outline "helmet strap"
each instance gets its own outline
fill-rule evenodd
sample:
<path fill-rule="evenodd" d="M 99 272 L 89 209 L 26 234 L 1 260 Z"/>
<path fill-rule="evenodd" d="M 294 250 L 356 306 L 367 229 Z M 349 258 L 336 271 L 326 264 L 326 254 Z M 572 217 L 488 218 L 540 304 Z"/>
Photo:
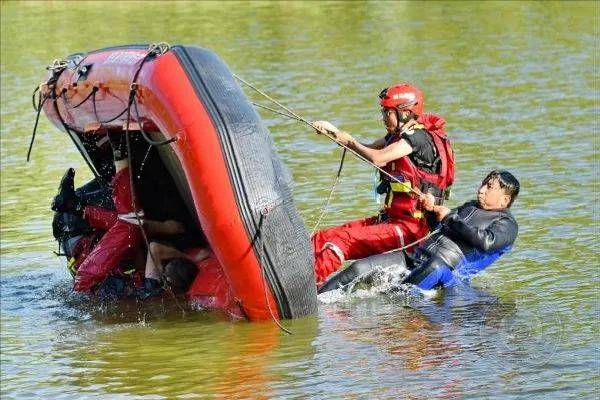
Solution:
<path fill-rule="evenodd" d="M 411 111 L 406 117 L 403 117 L 400 111 L 402 111 L 401 110 L 397 108 L 395 109 L 397 120 L 396 132 L 399 133 L 403 133 L 403 132 L 405 125 L 413 119 L 413 115 Z"/>

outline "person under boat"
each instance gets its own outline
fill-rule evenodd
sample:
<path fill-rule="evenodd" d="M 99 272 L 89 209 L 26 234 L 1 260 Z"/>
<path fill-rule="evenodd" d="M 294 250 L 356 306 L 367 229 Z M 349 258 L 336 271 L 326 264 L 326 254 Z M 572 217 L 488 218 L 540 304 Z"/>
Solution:
<path fill-rule="evenodd" d="M 402 269 L 406 268 L 410 271 L 401 283 L 415 285 L 424 290 L 435 288 L 453 286 L 462 279 L 466 279 L 484 269 L 505 253 L 511 249 L 518 233 L 518 225 L 509 209 L 518 195 L 520 188 L 519 182 L 510 172 L 502 170 L 494 170 L 485 177 L 477 193 L 477 200 L 467 202 L 461 206 L 452 210 L 442 205 L 436 205 L 431 195 L 423 195 L 420 200 L 424 209 L 432 212 L 440 223 L 440 228 L 417 246 L 414 252 L 398 251 L 373 256 L 353 263 L 344 270 L 333 276 L 319 288 L 320 293 L 344 287 L 353 282 L 370 283 L 380 269 L 396 265 Z"/>
<path fill-rule="evenodd" d="M 96 292 L 102 282 L 112 275 L 123 275 L 124 267 L 142 263 L 144 254 L 142 233 L 139 224 L 141 222 L 146 233 L 151 237 L 181 235 L 185 230 L 183 224 L 175 220 L 158 221 L 147 219 L 141 210 L 134 210 L 131 185 L 129 179 L 129 164 L 124 134 L 120 131 L 107 133 L 114 157 L 115 174 L 112 180 L 111 199 L 110 208 L 105 207 L 107 202 L 100 206 L 86 203 L 85 199 L 76 196 L 74 189 L 74 169 L 69 169 L 61 181 L 59 193 L 54 200 L 52 207 L 56 212 L 53 225 L 55 236 L 62 244 L 63 249 L 70 258 L 69 262 L 70 268 L 75 277 L 74 289 L 79 292 L 92 293 Z M 105 198 L 108 191 L 104 191 L 98 198 Z"/>
<path fill-rule="evenodd" d="M 378 195 L 386 195 L 384 207 L 377 216 L 352 221 L 345 224 L 316 232 L 311 238 L 315 257 L 315 268 L 318 284 L 340 268 L 345 260 L 362 258 L 399 248 L 424 236 L 429 232 L 428 223 L 416 197 L 410 193 L 416 191 L 434 194 L 438 204 L 442 204 L 448 189 L 454 179 L 454 156 L 444 129 L 445 121 L 437 115 L 424 113 L 424 96 L 420 89 L 408 83 L 402 83 L 384 89 L 379 96 L 383 121 L 387 132 L 386 136 L 370 144 L 361 144 L 349 134 L 340 130 L 327 121 L 317 121 L 312 124 L 318 133 L 331 135 L 341 144 L 358 153 L 391 176 L 380 173 L 380 183 L 377 189 Z"/>
<path fill-rule="evenodd" d="M 196 252 L 193 256 L 184 252 L 171 243 L 166 243 L 154 241 L 149 244 L 148 251 L 146 257 L 143 289 L 138 297 L 143 299 L 160 295 L 168 288 L 176 295 L 186 293 L 198 273 L 197 263 L 205 259 L 210 256 L 209 250 L 202 248 Z M 179 238 L 174 236 L 175 241 Z"/>
<path fill-rule="evenodd" d="M 198 272 L 198 268 L 196 264 L 209 256 L 209 250 L 201 249 L 192 256 L 185 253 L 170 245 L 159 242 L 151 242 L 147 251 L 143 265 L 136 259 L 133 270 L 137 273 L 144 272 L 143 278 L 130 276 L 120 273 L 110 275 L 95 287 L 94 293 L 97 297 L 105 300 L 110 299 L 136 298 L 142 300 L 161 296 L 168 289 L 175 295 L 185 294 L 188 289 L 192 284 Z"/>

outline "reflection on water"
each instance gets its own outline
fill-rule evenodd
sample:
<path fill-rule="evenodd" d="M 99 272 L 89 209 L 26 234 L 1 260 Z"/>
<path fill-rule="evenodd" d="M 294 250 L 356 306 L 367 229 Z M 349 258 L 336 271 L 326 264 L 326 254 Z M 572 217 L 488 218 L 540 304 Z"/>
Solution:
<path fill-rule="evenodd" d="M 600 262 L 599 211 L 592 203 L 598 191 L 598 103 L 599 6 L 595 2 L 303 3 L 142 3 L 1 2 L 1 42 L 0 307 L 1 397 L 58 398 L 194 397 L 253 398 L 366 398 L 597 397 L 598 338 L 597 266 Z M 284 323 L 294 334 L 285 336 L 271 323 L 232 322 L 224 315 L 181 309 L 171 303 L 106 305 L 91 304 L 72 294 L 70 277 L 52 251 L 49 203 L 64 169 L 76 166 L 78 185 L 91 177 L 69 140 L 42 118 L 31 163 L 24 164 L 33 119 L 30 92 L 44 77 L 44 65 L 67 54 L 116 44 L 159 41 L 196 44 L 215 50 L 236 72 L 309 119 L 328 119 L 366 142 L 383 135 L 375 95 L 392 81 L 410 80 L 425 89 L 427 109 L 445 116 L 459 162 L 451 207 L 471 197 L 484 174 L 497 166 L 512 169 L 524 188 L 513 209 L 521 229 L 515 250 L 467 286 L 431 296 L 407 298 L 381 293 L 320 305 L 319 317 Z M 316 221 L 338 166 L 340 153 L 336 146 L 309 132 L 303 125 L 260 110 L 281 155 L 294 175 L 297 205 L 309 228 Z M 372 170 L 354 159 L 348 159 L 322 227 L 376 212 L 371 193 Z"/>

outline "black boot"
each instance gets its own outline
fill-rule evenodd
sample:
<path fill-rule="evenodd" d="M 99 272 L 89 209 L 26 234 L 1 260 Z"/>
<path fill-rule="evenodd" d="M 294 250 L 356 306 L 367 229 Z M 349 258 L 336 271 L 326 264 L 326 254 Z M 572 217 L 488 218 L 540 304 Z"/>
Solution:
<path fill-rule="evenodd" d="M 80 211 L 82 207 L 81 203 L 75 194 L 74 185 L 74 179 L 75 171 L 73 168 L 69 168 L 62 177 L 58 189 L 58 193 L 54 198 L 51 205 L 51 209 L 54 211 L 63 212 L 76 212 Z"/>

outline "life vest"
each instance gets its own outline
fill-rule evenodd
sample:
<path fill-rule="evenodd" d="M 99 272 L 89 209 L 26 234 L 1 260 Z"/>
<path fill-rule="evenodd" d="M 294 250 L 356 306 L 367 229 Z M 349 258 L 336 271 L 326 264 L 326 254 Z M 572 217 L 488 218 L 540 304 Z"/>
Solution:
<path fill-rule="evenodd" d="M 415 154 L 402 157 L 383 166 L 383 170 L 403 183 L 394 181 L 384 174 L 380 174 L 381 181 L 378 192 L 386 195 L 384 212 L 391 219 L 404 218 L 408 216 L 415 218 L 422 218 L 423 214 L 419 206 L 417 197 L 411 195 L 411 188 L 417 188 L 424 193 L 431 193 L 436 199 L 436 204 L 442 204 L 449 193 L 449 189 L 454 180 L 455 162 L 451 144 L 444 129 L 445 119 L 433 114 L 424 114 L 419 116 L 417 128 L 422 128 L 430 134 L 435 150 L 435 160 L 431 166 L 434 172 L 428 172 L 423 169 L 426 165 L 412 159 L 418 160 Z M 388 142 L 388 145 L 401 139 L 399 135 L 393 135 Z"/>

